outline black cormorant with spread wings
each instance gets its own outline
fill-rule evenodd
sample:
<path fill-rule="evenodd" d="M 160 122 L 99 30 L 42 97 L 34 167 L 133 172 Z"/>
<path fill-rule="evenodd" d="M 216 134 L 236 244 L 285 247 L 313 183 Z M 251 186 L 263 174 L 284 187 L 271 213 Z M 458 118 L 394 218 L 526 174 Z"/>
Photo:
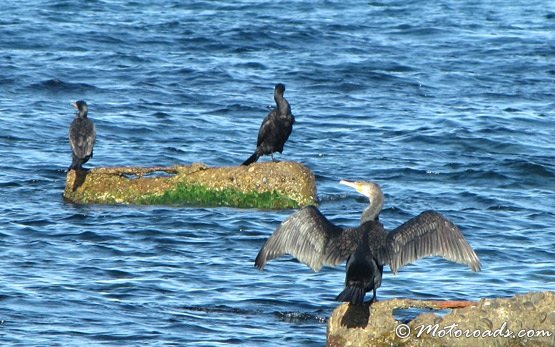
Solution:
<path fill-rule="evenodd" d="M 416 260 L 428 256 L 440 256 L 448 260 L 467 265 L 474 271 L 480 271 L 479 259 L 458 228 L 450 221 L 436 211 L 425 211 L 388 233 L 378 219 L 383 206 L 384 196 L 377 183 L 360 181 L 354 182 L 343 180 L 339 182 L 353 188 L 370 199 L 370 204 L 362 214 L 360 226 L 352 228 L 342 228 L 333 224 L 315 206 L 306 206 L 292 215 L 281 224 L 262 247 L 255 260 L 255 266 L 262 270 L 268 261 L 288 253 L 317 272 L 323 265 L 335 266 L 347 259 L 345 289 L 335 299 L 361 306 L 366 292 L 373 291 L 372 303 L 376 296 L 376 289 L 380 287 L 384 264 L 389 266 L 394 275 L 399 268 Z"/>
<path fill-rule="evenodd" d="M 274 94 L 274 98 L 276 105 L 264 119 L 259 130 L 256 150 L 249 158 L 242 163 L 242 165 L 249 165 L 257 161 L 260 156 L 270 154 L 274 161 L 273 153 L 277 152 L 282 153 L 284 145 L 291 133 L 295 119 L 291 112 L 290 106 L 288 102 L 283 96 L 285 89 L 283 84 L 279 83 L 275 85 Z"/>
<path fill-rule="evenodd" d="M 88 117 L 88 107 L 85 101 L 79 100 L 72 104 L 78 110 L 75 118 L 72 122 L 69 129 L 69 138 L 72 151 L 72 164 L 69 166 L 68 171 L 73 170 L 83 170 L 82 164 L 86 163 L 89 159 L 93 157 L 93 148 L 96 137 L 96 132 L 94 124 Z"/>

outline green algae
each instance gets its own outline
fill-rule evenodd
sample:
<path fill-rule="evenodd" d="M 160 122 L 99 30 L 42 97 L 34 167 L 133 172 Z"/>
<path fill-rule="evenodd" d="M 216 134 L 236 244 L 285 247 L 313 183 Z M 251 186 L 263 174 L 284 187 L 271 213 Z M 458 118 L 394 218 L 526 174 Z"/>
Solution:
<path fill-rule="evenodd" d="M 224 206 L 244 208 L 278 209 L 295 208 L 299 208 L 299 203 L 281 194 L 275 190 L 268 192 L 255 192 L 257 191 L 245 192 L 230 188 L 222 189 L 210 189 L 198 184 L 188 184 L 178 183 L 174 188 L 166 191 L 161 194 L 153 194 L 141 197 L 137 201 L 138 204 L 144 204 L 181 205 L 186 204 L 190 205 L 213 206 Z"/>

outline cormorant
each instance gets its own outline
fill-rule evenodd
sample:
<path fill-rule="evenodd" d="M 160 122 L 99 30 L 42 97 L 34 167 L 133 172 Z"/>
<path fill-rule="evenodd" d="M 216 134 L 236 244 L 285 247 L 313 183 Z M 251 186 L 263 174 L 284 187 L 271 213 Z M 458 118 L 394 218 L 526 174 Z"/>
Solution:
<path fill-rule="evenodd" d="M 89 159 L 93 157 L 93 148 L 96 137 L 96 131 L 93 122 L 87 117 L 88 113 L 88 107 L 85 101 L 79 100 L 72 104 L 77 110 L 76 117 L 72 122 L 69 129 L 69 138 L 72 151 L 72 162 L 67 171 L 74 169 L 77 170 L 83 170 L 82 164 L 86 163 Z"/>
<path fill-rule="evenodd" d="M 285 89 L 283 84 L 279 83 L 275 85 L 274 94 L 274 99 L 276 103 L 276 107 L 272 109 L 264 119 L 259 130 L 256 150 L 249 158 L 242 163 L 242 165 L 248 165 L 257 161 L 260 156 L 270 154 L 274 161 L 273 154 L 275 152 L 282 153 L 284 145 L 291 133 L 295 119 L 291 112 L 290 106 L 287 100 L 283 96 Z"/>
<path fill-rule="evenodd" d="M 359 181 L 355 182 L 343 180 L 339 182 L 353 188 L 370 199 L 370 204 L 362 214 L 360 226 L 352 228 L 342 228 L 333 224 L 315 206 L 306 206 L 292 215 L 279 226 L 260 250 L 255 261 L 255 266 L 262 270 L 268 261 L 285 254 L 290 254 L 315 271 L 319 271 L 323 265 L 335 266 L 347 259 L 345 289 L 335 299 L 361 306 L 366 292 L 373 291 L 372 303 L 376 296 L 376 289 L 380 287 L 384 264 L 389 266 L 394 275 L 399 268 L 416 260 L 428 256 L 439 256 L 452 261 L 468 265 L 474 271 L 480 271 L 479 259 L 460 231 L 454 224 L 439 213 L 431 210 L 423 212 L 388 233 L 379 221 L 379 215 L 383 207 L 384 197 L 380 188 L 376 183 Z"/>

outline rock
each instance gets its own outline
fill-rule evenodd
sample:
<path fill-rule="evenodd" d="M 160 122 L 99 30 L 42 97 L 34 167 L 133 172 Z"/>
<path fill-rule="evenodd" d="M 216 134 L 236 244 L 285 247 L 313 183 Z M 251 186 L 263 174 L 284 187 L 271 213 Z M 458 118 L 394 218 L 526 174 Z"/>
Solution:
<path fill-rule="evenodd" d="M 555 292 L 548 291 L 515 296 L 511 298 L 483 299 L 479 302 L 462 302 L 458 305 L 451 305 L 447 302 L 435 301 L 402 300 L 394 299 L 359 307 L 342 304 L 334 310 L 328 322 L 327 333 L 327 346 L 490 346 L 555 346 L 555 323 L 552 319 L 555 315 Z M 414 307 L 433 309 L 449 307 L 463 307 L 453 309 L 438 320 L 439 315 L 432 313 L 422 313 L 406 324 L 396 321 L 392 314 L 394 309 Z M 364 315 L 369 319 L 364 321 Z"/>
<path fill-rule="evenodd" d="M 130 167 L 98 168 L 87 171 L 71 171 L 67 173 L 64 198 L 71 202 L 87 204 L 189 204 L 205 206 L 220 206 L 270 208 L 295 208 L 316 203 L 316 188 L 314 174 L 304 165 L 293 162 L 264 162 L 243 166 L 210 168 L 200 162 L 187 166 L 143 168 Z"/>

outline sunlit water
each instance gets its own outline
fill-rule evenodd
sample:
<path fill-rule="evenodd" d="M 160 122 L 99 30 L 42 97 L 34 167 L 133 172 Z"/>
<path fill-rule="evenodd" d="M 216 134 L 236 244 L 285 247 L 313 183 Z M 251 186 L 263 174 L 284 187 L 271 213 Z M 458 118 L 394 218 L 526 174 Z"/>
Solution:
<path fill-rule="evenodd" d="M 478 273 L 440 259 L 424 259 L 406 267 L 395 277 L 386 269 L 378 297 L 469 299 L 508 296 L 523 292 L 555 289 L 555 154 L 555 92 L 555 7 L 542 1 L 439 2 L 416 1 L 238 2 L 234 3 L 162 1 L 67 1 L 13 1 L 0 4 L 0 179 L 2 196 L 0 242 L 0 340 L 3 345 L 126 345 L 193 346 L 242 345 L 323 346 L 327 318 L 337 304 L 333 299 L 343 288 L 344 266 L 315 273 L 288 257 L 269 263 L 264 273 L 253 268 L 253 260 L 267 237 L 294 210 L 272 211 L 220 208 L 109 206 L 76 206 L 62 201 L 66 168 L 71 162 L 67 133 L 74 112 L 69 102 L 85 98 L 98 133 L 93 159 L 85 166 L 153 166 L 202 161 L 211 166 L 238 165 L 254 151 L 258 126 L 272 104 L 273 85 L 283 82 L 297 123 L 280 159 L 300 161 L 316 172 L 321 211 L 339 225 L 355 225 L 367 201 L 337 182 L 341 179 L 362 179 L 380 182 L 387 197 L 382 221 L 390 229 L 426 209 L 436 209 L 455 221 L 480 257 L 483 270 Z"/>

